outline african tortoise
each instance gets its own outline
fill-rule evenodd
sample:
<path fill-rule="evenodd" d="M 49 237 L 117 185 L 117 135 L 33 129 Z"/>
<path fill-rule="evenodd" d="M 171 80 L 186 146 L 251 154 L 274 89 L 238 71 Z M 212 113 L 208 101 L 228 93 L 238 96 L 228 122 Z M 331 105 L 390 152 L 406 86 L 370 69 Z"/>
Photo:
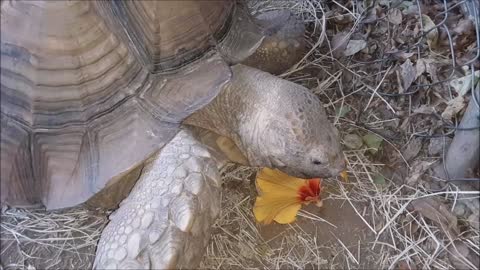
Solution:
<path fill-rule="evenodd" d="M 1 80 L 1 202 L 17 206 L 42 204 L 48 209 L 71 207 L 83 203 L 105 207 L 118 207 L 104 230 L 97 249 L 94 268 L 191 268 L 198 265 L 209 237 L 209 229 L 218 213 L 220 205 L 220 184 L 219 169 L 224 163 L 199 141 L 188 125 L 208 129 L 233 140 L 250 165 L 277 168 L 294 175 L 324 177 L 338 174 L 344 166 L 336 131 L 328 120 L 319 100 L 303 87 L 241 63 L 277 73 L 301 58 L 303 27 L 289 12 L 266 13 L 256 18 L 251 17 L 241 4 L 230 1 L 2 1 Z"/>

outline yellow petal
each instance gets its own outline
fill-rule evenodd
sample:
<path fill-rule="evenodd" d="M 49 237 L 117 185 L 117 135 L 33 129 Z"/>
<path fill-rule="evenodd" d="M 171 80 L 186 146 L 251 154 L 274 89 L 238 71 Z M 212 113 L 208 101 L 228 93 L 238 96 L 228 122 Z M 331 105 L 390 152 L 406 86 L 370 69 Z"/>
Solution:
<path fill-rule="evenodd" d="M 256 200 L 253 211 L 257 221 L 264 224 L 269 224 L 274 220 L 279 223 L 284 224 L 295 221 L 296 215 L 301 207 L 301 201 L 299 196 L 299 192 L 302 187 L 308 184 L 307 180 L 290 176 L 280 171 L 267 168 L 263 168 L 258 174 L 256 183 L 261 195 Z"/>
<path fill-rule="evenodd" d="M 301 207 L 301 204 L 296 204 L 285 208 L 276 215 L 274 219 L 275 221 L 281 224 L 288 224 L 293 222 L 296 220 L 296 216 Z"/>
<path fill-rule="evenodd" d="M 267 192 L 271 190 L 283 190 L 288 189 L 296 192 L 301 186 L 305 184 L 305 180 L 300 178 L 293 177 L 280 171 L 276 169 L 264 168 L 258 174 L 256 183 L 261 192 Z"/>
<path fill-rule="evenodd" d="M 297 206 L 299 210 L 301 206 L 294 197 L 288 197 L 264 196 L 262 197 L 257 197 L 255 204 L 253 209 L 254 215 L 257 221 L 264 224 L 270 224 L 274 220 L 275 220 L 277 216 L 282 215 L 283 211 L 287 210 L 287 216 L 290 210 L 287 209 L 293 206 Z M 280 220 L 286 220 L 284 218 Z M 292 222 L 296 219 L 294 219 L 290 222 Z M 297 210 L 294 215 L 296 215 Z"/>

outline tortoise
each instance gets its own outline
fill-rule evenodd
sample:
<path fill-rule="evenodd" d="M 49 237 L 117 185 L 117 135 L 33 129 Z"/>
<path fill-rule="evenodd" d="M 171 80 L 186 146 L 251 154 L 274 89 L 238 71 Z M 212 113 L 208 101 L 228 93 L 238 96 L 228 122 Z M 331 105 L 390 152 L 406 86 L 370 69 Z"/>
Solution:
<path fill-rule="evenodd" d="M 319 99 L 304 87 L 275 76 L 302 58 L 305 46 L 303 38 L 304 25 L 289 11 L 266 12 L 255 17 L 250 15 L 243 2 L 227 1 L 108 1 L 2 1 L 1 78 L 1 203 L 15 206 L 43 205 L 47 210 L 71 207 L 84 203 L 96 207 L 115 208 L 98 244 L 94 266 L 99 269 L 112 268 L 194 268 L 199 264 L 210 233 L 210 228 L 220 210 L 221 181 L 219 171 L 226 159 L 217 146 L 205 144 L 198 132 L 200 128 L 231 139 L 249 165 L 276 168 L 296 176 L 328 177 L 338 174 L 345 166 L 341 152 L 337 130 L 329 121 Z"/>

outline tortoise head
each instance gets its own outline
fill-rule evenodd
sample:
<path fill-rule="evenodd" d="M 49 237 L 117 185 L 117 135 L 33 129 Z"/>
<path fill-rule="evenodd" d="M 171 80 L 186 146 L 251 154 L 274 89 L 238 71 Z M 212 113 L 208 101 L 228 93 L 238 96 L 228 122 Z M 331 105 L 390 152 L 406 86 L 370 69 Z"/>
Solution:
<path fill-rule="evenodd" d="M 345 169 L 345 162 L 341 148 L 338 131 L 328 119 L 319 99 L 306 89 L 298 85 L 291 84 L 292 87 L 280 89 L 276 92 L 277 99 L 266 107 L 269 117 L 261 117 L 264 123 L 259 142 L 265 165 L 279 169 L 291 175 L 299 177 L 328 177 L 335 176 Z"/>

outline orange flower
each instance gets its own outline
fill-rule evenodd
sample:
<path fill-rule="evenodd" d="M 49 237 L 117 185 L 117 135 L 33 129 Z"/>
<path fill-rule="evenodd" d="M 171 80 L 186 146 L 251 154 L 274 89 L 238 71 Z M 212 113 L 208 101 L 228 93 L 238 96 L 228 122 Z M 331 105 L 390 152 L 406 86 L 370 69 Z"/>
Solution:
<path fill-rule="evenodd" d="M 321 186 L 321 181 L 319 178 L 311 179 L 303 179 L 290 176 L 280 171 L 275 169 L 264 168 L 258 173 L 256 181 L 260 195 L 256 199 L 253 211 L 257 221 L 264 224 L 269 224 L 274 220 L 281 224 L 286 224 L 295 221 L 298 212 L 303 204 L 315 203 L 321 207 L 321 200 L 320 196 Z"/>

